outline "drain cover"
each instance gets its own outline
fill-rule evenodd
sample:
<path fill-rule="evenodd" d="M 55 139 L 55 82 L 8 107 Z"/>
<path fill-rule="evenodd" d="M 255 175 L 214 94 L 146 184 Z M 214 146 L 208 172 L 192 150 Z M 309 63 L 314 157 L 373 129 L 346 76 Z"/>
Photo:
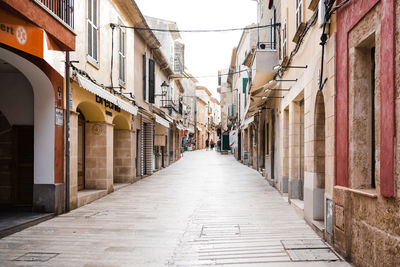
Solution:
<path fill-rule="evenodd" d="M 46 262 L 51 259 L 59 255 L 59 253 L 51 253 L 33 252 L 29 252 L 13 260 L 16 261 L 23 261 L 40 262 Z"/>
<path fill-rule="evenodd" d="M 282 240 L 281 242 L 283 246 L 286 250 L 293 249 L 311 249 L 330 248 L 320 239 L 300 239 L 298 240 Z"/>
<path fill-rule="evenodd" d="M 333 253 L 329 248 L 327 249 L 299 249 L 287 250 L 287 252 L 289 256 L 292 261 L 334 261 L 341 260 L 335 255 L 337 254 Z"/>

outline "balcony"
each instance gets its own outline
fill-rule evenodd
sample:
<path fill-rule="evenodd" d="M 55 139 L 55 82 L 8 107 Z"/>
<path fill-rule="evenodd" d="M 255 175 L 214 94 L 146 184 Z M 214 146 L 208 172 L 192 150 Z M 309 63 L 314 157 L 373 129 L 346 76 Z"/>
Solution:
<path fill-rule="evenodd" d="M 254 69 L 252 83 L 251 87 L 250 92 L 264 85 L 273 78 L 276 72 L 274 68 L 278 63 L 278 51 L 275 49 L 268 48 L 268 46 L 262 46 L 264 49 L 259 48 L 255 50 L 253 64 L 252 68 Z"/>
<path fill-rule="evenodd" d="M 18 17 L 20 17 L 27 21 L 36 25 L 45 31 L 54 48 L 59 51 L 71 51 L 75 50 L 75 34 L 73 29 L 74 25 L 74 0 L 2 0 L 0 3 L 0 8 L 5 11 L 13 14 Z"/>
<path fill-rule="evenodd" d="M 42 6 L 44 9 L 67 25 L 72 29 L 74 28 L 74 0 L 35 0 L 35 2 Z"/>

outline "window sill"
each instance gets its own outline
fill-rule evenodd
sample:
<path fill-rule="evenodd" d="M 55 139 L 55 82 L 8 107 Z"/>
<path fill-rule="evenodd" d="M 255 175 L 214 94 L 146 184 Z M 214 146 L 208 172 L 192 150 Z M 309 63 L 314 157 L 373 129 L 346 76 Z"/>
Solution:
<path fill-rule="evenodd" d="M 97 69 L 99 69 L 99 62 L 93 58 L 89 55 L 87 55 L 87 62 Z"/>
<path fill-rule="evenodd" d="M 376 198 L 378 197 L 377 190 L 375 189 L 358 189 L 350 188 L 339 186 L 335 186 L 335 188 L 347 190 L 353 193 L 367 197 L 372 198 Z"/>
<path fill-rule="evenodd" d="M 124 89 L 126 89 L 126 82 L 123 81 L 119 79 L 118 82 L 119 82 L 119 86 L 120 86 Z"/>

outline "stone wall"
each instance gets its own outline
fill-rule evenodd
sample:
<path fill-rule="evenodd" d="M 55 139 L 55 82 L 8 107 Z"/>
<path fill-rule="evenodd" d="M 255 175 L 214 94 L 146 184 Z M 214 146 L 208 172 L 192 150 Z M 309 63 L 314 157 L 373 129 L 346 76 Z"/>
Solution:
<path fill-rule="evenodd" d="M 104 189 L 109 192 L 113 192 L 113 157 L 114 153 L 113 148 L 113 138 L 114 130 L 112 124 L 104 123 L 95 123 L 87 122 L 85 130 L 86 137 L 85 146 L 85 166 L 86 164 L 85 173 L 85 189 Z"/>
<path fill-rule="evenodd" d="M 381 133 L 385 129 L 381 129 L 380 114 L 382 108 L 381 103 L 381 67 L 389 68 L 390 66 L 383 65 L 385 61 L 381 59 L 382 44 L 381 39 L 382 1 L 378 1 L 356 25 L 349 33 L 349 118 L 349 155 L 349 187 L 335 186 L 334 191 L 334 246 L 339 252 L 350 260 L 357 266 L 400 266 L 400 193 L 398 189 L 394 198 L 384 197 L 381 192 L 381 184 L 382 178 L 380 166 L 381 142 Z M 376 188 L 372 187 L 369 180 L 371 176 L 371 168 L 370 153 L 368 149 L 370 137 L 368 132 L 359 129 L 370 129 L 369 113 L 359 105 L 363 100 L 366 105 L 371 101 L 365 93 L 370 85 L 364 84 L 369 77 L 359 71 L 363 64 L 369 64 L 362 55 L 363 49 L 371 46 L 371 40 L 376 47 L 375 96 L 376 121 L 375 126 L 376 152 L 375 157 L 375 172 Z M 396 70 L 395 76 L 397 102 L 395 111 L 397 120 L 396 127 L 396 135 L 400 135 L 399 106 L 398 96 L 400 92 L 400 72 Z M 399 179 L 400 167 L 398 159 L 394 170 L 395 176 L 395 183 L 399 186 Z M 397 33 L 396 38 L 396 63 L 400 54 L 400 41 Z M 397 143 L 395 147 L 395 156 L 399 157 L 399 149 L 400 142 L 397 137 Z M 400 5 L 396 3 L 396 17 L 400 17 Z M 400 28 L 400 23 L 397 18 L 396 33 Z M 358 60 L 364 61 L 356 64 Z M 365 5 L 364 1 L 360 4 Z"/>
<path fill-rule="evenodd" d="M 136 152 L 134 144 L 136 142 L 136 138 L 135 133 L 129 130 L 114 130 L 114 156 L 113 169 L 114 183 L 131 183 L 134 181 L 136 174 L 135 164 Z"/>

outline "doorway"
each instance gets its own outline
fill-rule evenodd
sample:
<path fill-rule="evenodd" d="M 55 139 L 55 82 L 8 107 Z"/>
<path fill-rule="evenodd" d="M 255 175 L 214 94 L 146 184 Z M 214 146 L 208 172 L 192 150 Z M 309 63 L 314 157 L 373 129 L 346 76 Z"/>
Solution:
<path fill-rule="evenodd" d="M 86 189 L 85 188 L 85 126 L 86 122 L 85 118 L 83 114 L 79 109 L 78 112 L 79 113 L 78 120 L 78 191 Z"/>

